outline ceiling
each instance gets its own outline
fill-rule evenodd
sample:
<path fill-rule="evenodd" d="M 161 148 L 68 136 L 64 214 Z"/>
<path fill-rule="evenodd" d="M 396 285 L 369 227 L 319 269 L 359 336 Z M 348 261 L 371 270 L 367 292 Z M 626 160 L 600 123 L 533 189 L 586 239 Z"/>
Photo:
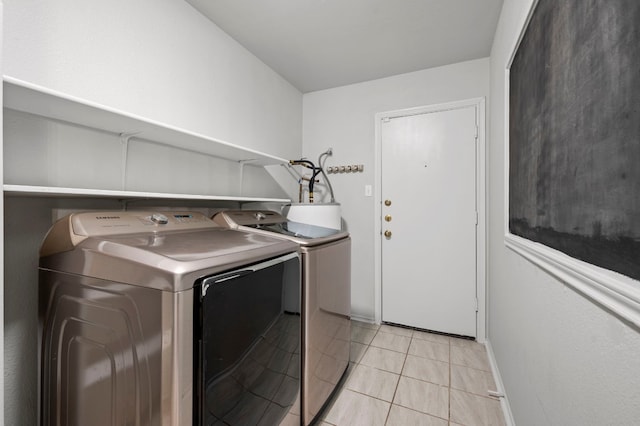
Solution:
<path fill-rule="evenodd" d="M 485 57 L 489 55 L 503 0 L 186 0 L 252 53 L 304 93 Z"/>

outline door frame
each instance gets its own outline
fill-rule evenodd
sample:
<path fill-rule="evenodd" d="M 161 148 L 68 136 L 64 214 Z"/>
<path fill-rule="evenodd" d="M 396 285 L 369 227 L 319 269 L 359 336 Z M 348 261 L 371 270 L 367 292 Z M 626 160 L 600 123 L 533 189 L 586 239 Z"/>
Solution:
<path fill-rule="evenodd" d="M 478 303 L 476 318 L 476 340 L 483 344 L 486 340 L 486 315 L 487 311 L 486 288 L 486 131 L 485 98 L 481 97 L 458 101 L 390 111 L 375 113 L 375 177 L 376 189 L 374 193 L 374 260 L 375 264 L 374 287 L 374 306 L 375 322 L 380 324 L 382 320 L 382 196 L 382 140 L 381 124 L 384 119 L 402 117 L 469 107 L 476 107 L 476 123 L 478 127 L 478 134 L 476 146 L 476 207 L 478 215 L 478 224 L 476 230 L 476 296 Z"/>

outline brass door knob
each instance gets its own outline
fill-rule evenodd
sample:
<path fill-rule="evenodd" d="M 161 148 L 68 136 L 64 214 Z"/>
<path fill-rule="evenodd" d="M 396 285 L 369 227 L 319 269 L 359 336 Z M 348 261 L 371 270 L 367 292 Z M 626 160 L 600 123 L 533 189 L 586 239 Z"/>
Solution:
<path fill-rule="evenodd" d="M 384 233 L 384 236 L 388 238 L 390 238 L 392 236 L 392 232 L 388 230 L 387 229 Z"/>
<path fill-rule="evenodd" d="M 388 199 L 384 201 L 385 206 L 390 206 L 391 204 L 391 200 Z"/>
<path fill-rule="evenodd" d="M 392 216 L 390 215 L 385 215 L 384 219 L 386 220 L 384 221 L 390 222 L 392 220 Z"/>

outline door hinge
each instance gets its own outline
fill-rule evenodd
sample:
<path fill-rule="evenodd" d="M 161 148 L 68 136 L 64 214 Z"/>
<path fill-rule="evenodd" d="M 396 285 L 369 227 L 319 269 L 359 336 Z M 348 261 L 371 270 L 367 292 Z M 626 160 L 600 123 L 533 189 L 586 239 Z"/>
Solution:
<path fill-rule="evenodd" d="M 479 310 L 479 303 L 477 298 L 475 298 L 475 312 L 478 312 Z"/>
<path fill-rule="evenodd" d="M 475 225 L 478 225 L 479 221 L 479 216 L 478 211 L 475 211 Z"/>
<path fill-rule="evenodd" d="M 477 140 L 479 136 L 479 128 L 476 124 L 475 129 L 475 135 L 474 135 L 476 139 Z"/>

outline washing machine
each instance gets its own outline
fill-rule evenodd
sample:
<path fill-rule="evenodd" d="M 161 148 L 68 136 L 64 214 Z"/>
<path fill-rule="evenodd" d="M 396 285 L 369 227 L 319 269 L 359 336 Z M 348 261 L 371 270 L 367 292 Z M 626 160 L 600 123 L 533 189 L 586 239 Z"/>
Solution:
<path fill-rule="evenodd" d="M 39 272 L 40 366 L 40 416 L 42 425 L 267 425 L 299 425 L 301 421 L 300 400 L 301 319 L 300 298 L 301 271 L 298 244 L 254 233 L 226 229 L 214 223 L 209 217 L 195 212 L 110 211 L 76 213 L 55 222 L 41 245 Z"/>
<path fill-rule="evenodd" d="M 274 211 L 262 210 L 229 210 L 217 213 L 213 218 L 216 223 L 233 229 L 253 232 L 257 235 L 276 236 L 296 243 L 300 246 L 302 261 L 302 404 L 303 425 L 307 425 L 316 419 L 329 400 L 347 369 L 349 363 L 350 343 L 350 328 L 351 288 L 350 284 L 351 264 L 350 258 L 351 240 L 348 233 L 344 231 L 295 222 Z"/>

